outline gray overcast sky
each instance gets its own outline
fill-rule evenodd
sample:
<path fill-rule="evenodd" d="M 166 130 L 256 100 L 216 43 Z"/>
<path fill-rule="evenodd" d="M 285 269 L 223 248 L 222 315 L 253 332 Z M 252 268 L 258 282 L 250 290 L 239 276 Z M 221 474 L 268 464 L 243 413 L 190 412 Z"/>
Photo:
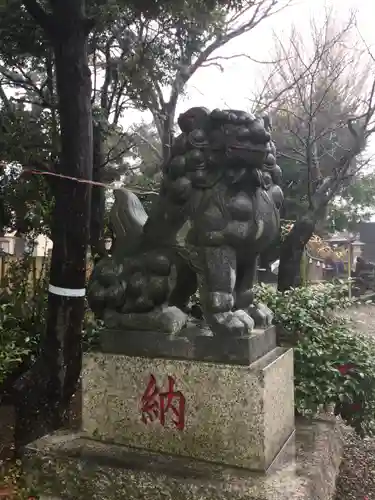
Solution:
<path fill-rule="evenodd" d="M 338 21 L 347 19 L 351 10 L 355 8 L 358 12 L 358 28 L 363 38 L 369 46 L 375 45 L 375 32 L 374 28 L 375 12 L 375 0 L 369 0 L 297 0 L 296 4 L 262 23 L 254 30 L 236 39 L 225 47 L 220 53 L 227 56 L 234 54 L 247 53 L 260 60 L 272 60 L 270 53 L 273 45 L 272 32 L 274 31 L 282 38 L 281 32 L 288 32 L 292 23 L 296 25 L 299 31 L 303 32 L 309 29 L 310 17 L 324 15 L 324 5 L 331 6 L 338 10 Z M 192 102 L 194 105 L 203 102 L 208 108 L 224 105 L 239 109 L 248 106 L 247 100 L 265 69 L 243 58 L 226 61 L 224 74 L 214 68 L 203 69 L 193 76 L 188 87 L 189 94 L 191 101 L 179 104 L 184 108 Z"/>
<path fill-rule="evenodd" d="M 302 32 L 309 29 L 309 21 L 312 16 L 316 17 L 324 13 L 324 6 L 333 6 L 337 13 L 338 21 L 347 19 L 351 10 L 357 10 L 357 24 L 361 35 L 369 47 L 375 47 L 375 32 L 374 28 L 375 12 L 375 0 L 295 0 L 293 6 L 264 21 L 254 30 L 237 38 L 214 54 L 228 56 L 235 54 L 246 53 L 260 60 L 271 60 L 270 53 L 273 44 L 272 35 L 274 30 L 280 37 L 282 32 L 288 32 L 292 23 L 297 25 L 298 29 Z M 187 87 L 187 96 L 179 100 L 178 113 L 192 106 L 205 106 L 212 109 L 216 107 L 229 107 L 237 109 L 248 109 L 250 96 L 266 69 L 244 58 L 240 58 L 220 62 L 224 68 L 224 73 L 214 67 L 203 68 L 192 77 Z M 147 121 L 151 119 L 149 113 L 130 112 L 126 114 L 126 124 L 138 122 L 143 118 Z"/>

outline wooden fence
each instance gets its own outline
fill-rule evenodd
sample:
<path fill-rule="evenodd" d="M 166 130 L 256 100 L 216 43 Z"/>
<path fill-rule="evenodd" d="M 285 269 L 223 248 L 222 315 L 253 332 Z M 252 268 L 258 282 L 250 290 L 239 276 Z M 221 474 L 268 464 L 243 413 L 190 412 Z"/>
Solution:
<path fill-rule="evenodd" d="M 49 259 L 43 256 L 39 256 L 35 257 L 30 257 L 30 264 L 28 280 L 31 286 L 36 283 L 36 281 L 40 279 L 41 275 L 49 272 Z M 4 284 L 4 281 L 9 274 L 11 270 L 12 265 L 16 264 L 17 262 L 21 263 L 21 259 L 13 256 L 0 256 L 0 283 Z M 87 263 L 87 280 L 92 272 L 93 265 L 91 259 Z"/>
<path fill-rule="evenodd" d="M 48 271 L 49 264 L 45 257 L 33 257 L 30 259 L 29 274 L 29 283 L 32 284 L 36 282 L 40 278 L 42 273 Z M 11 273 L 12 266 L 18 263 L 21 263 L 21 259 L 13 256 L 0 256 L 0 277 L 2 284 L 5 278 Z"/>

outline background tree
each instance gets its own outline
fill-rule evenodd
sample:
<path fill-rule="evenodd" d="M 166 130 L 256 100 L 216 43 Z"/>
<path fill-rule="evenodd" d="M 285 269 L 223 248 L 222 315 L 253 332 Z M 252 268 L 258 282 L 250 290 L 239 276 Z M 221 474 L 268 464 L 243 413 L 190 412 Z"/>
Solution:
<path fill-rule="evenodd" d="M 346 230 L 353 232 L 357 232 L 359 222 L 364 221 L 369 221 L 375 212 L 375 177 L 373 173 L 367 173 L 365 174 L 359 173 L 346 188 L 342 191 L 341 195 L 336 197 L 329 206 L 327 222 L 327 226 L 331 232 L 342 231 Z"/>
<path fill-rule="evenodd" d="M 36 0 L 24 0 L 23 4 L 29 14 L 43 31 L 53 53 L 56 82 L 57 108 L 60 133 L 60 153 L 56 168 L 57 172 L 69 176 L 90 179 L 92 174 L 92 148 L 91 80 L 88 62 L 88 36 L 93 22 L 85 16 L 85 0 L 51 0 L 44 9 Z M 51 428 L 61 425 L 65 411 L 75 390 L 81 367 L 81 331 L 84 312 L 84 296 L 74 297 L 50 291 L 48 299 L 47 323 L 40 356 L 26 377 L 19 381 L 17 388 L 22 398 L 28 395 L 27 413 L 34 404 L 34 411 L 42 415 L 44 424 Z M 55 202 L 53 216 L 52 235 L 53 245 L 50 272 L 50 284 L 59 289 L 81 290 L 85 288 L 86 276 L 86 251 L 89 237 L 90 189 L 88 184 L 60 180 L 52 186 Z"/>
<path fill-rule="evenodd" d="M 290 3 L 290 0 L 249 0 L 233 1 L 221 0 L 178 2 L 167 1 L 144 5 L 118 0 L 109 4 L 100 0 L 93 0 L 88 7 L 88 15 L 97 21 L 88 39 L 89 64 L 93 77 L 92 101 L 93 111 L 93 181 L 108 182 L 123 176 L 132 164 L 120 159 L 129 155 L 133 148 L 139 148 L 139 136 L 132 137 L 128 130 L 124 130 L 121 123 L 129 107 L 151 111 L 162 148 L 161 161 L 168 156 L 173 133 L 174 118 L 177 102 L 191 76 L 202 67 L 214 65 L 221 69 L 222 56 L 215 56 L 215 51 L 233 39 L 254 28 L 264 19 L 274 14 Z M 11 92 L 11 100 L 32 106 L 46 122 L 45 127 L 50 130 L 50 157 L 34 160 L 32 167 L 56 171 L 55 159 L 59 154 L 59 116 L 57 110 L 55 61 L 53 51 L 40 26 L 36 27 L 22 6 L 21 0 L 7 0 L 0 22 L 2 37 L 0 44 L 0 77 L 7 95 Z M 96 259 L 105 255 L 104 224 L 105 190 L 95 186 L 92 190 L 90 234 L 91 253 Z M 237 53 L 230 58 L 244 56 Z"/>
<path fill-rule="evenodd" d="M 300 263 L 304 248 L 313 233 L 326 218 L 329 203 L 347 188 L 366 163 L 361 155 L 365 150 L 368 137 L 373 133 L 374 89 L 367 79 L 368 68 L 363 61 L 364 51 L 353 45 L 354 16 L 340 29 L 334 23 L 334 12 L 328 12 L 323 25 L 311 21 L 311 39 L 306 39 L 293 28 L 288 47 L 277 39 L 276 50 L 277 60 L 274 70 L 267 80 L 257 104 L 267 102 L 274 126 L 274 137 L 278 148 L 279 162 L 283 170 L 286 199 L 285 208 L 285 218 L 296 220 L 293 228 L 283 242 L 280 252 L 279 287 L 281 291 L 300 283 Z"/>
<path fill-rule="evenodd" d="M 50 117 L 42 108 L 25 103 L 26 99 L 26 91 L 20 96 L 6 95 L 15 88 L 5 84 L 10 82 L 2 75 L 0 79 L 0 160 L 2 166 L 0 171 L 1 189 L 0 209 L 2 214 L 0 225 L 0 232 L 16 230 L 19 235 L 41 230 L 49 232 L 50 212 L 51 207 L 47 200 L 51 198 L 46 180 L 33 176 L 21 176 L 23 166 L 39 165 L 47 161 L 51 154 L 51 122 Z"/>
<path fill-rule="evenodd" d="M 127 88 L 127 95 L 137 108 L 150 111 L 160 138 L 164 160 L 168 158 L 174 127 L 177 102 L 190 78 L 200 69 L 209 66 L 216 66 L 221 69 L 221 61 L 227 58 L 215 54 L 216 51 L 235 38 L 251 30 L 268 17 L 275 14 L 290 3 L 288 0 L 247 0 L 237 5 L 231 3 L 215 5 L 192 1 L 176 16 L 176 12 L 164 12 L 155 21 L 141 17 L 129 25 L 127 30 L 113 30 L 114 44 L 126 47 L 126 51 L 130 51 L 131 57 L 126 58 L 118 56 L 115 77 L 124 82 Z M 233 54 L 230 59 L 250 56 L 242 54 Z"/>
<path fill-rule="evenodd" d="M 234 38 L 256 27 L 261 21 L 289 4 L 291 0 L 245 0 L 238 2 L 189 0 L 183 3 L 162 2 L 158 8 L 140 12 L 139 8 L 117 2 L 116 16 L 107 15 L 93 32 L 90 41 L 90 61 L 93 72 L 93 103 L 98 118 L 95 122 L 94 145 L 94 180 L 101 181 L 108 176 L 99 157 L 102 153 L 108 132 L 114 135 L 123 146 L 123 153 L 127 154 L 132 147 L 145 153 L 145 143 L 141 146 L 140 136 L 120 129 L 120 123 L 128 107 L 151 112 L 161 146 L 160 164 L 168 158 L 173 132 L 177 102 L 191 76 L 202 67 L 213 65 L 220 67 L 220 57 L 215 57 L 214 52 Z M 99 258 L 105 253 L 103 236 L 104 191 L 94 187 L 92 199 L 91 249 Z M 112 170 L 112 176 L 126 174 L 128 164 L 124 163 L 120 169 Z M 142 175 L 138 187 L 147 185 L 146 176 Z M 133 169 L 128 172 L 134 181 Z M 241 57 L 240 53 L 230 57 Z"/>

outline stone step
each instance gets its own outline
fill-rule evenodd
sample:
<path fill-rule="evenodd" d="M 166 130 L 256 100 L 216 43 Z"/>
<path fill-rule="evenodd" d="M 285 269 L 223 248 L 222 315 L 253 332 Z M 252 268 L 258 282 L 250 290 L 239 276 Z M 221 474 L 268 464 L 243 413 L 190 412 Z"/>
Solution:
<path fill-rule="evenodd" d="M 159 358 L 204 361 L 219 363 L 249 365 L 269 352 L 276 347 L 276 328 L 272 326 L 265 329 L 255 329 L 246 337 L 222 337 L 209 335 L 200 328 L 194 325 L 183 330 L 177 335 L 151 331 L 129 331 L 104 329 L 99 332 L 99 351 L 103 353 L 124 355 L 136 357 Z"/>
<path fill-rule="evenodd" d="M 338 424 L 332 421 L 309 421 L 297 419 L 295 437 L 289 440 L 267 473 L 255 473 L 239 468 L 234 468 L 212 463 L 169 455 L 153 453 L 145 450 L 99 442 L 80 434 L 57 433 L 43 438 L 27 446 L 24 457 L 24 466 L 30 485 L 43 492 L 43 499 L 113 500 L 329 500 L 333 498 L 336 476 L 340 465 L 342 449 L 342 431 Z"/>

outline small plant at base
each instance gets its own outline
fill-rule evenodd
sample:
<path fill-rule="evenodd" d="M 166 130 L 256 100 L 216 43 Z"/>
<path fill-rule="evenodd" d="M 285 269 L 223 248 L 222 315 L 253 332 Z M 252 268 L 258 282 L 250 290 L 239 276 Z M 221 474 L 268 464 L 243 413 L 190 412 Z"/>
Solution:
<path fill-rule="evenodd" d="M 88 305 L 85 316 L 82 334 L 83 342 L 83 352 L 89 351 L 93 348 L 97 346 L 99 342 L 99 338 L 98 333 L 103 326 L 101 321 L 96 319 L 93 313 L 89 310 Z"/>
<path fill-rule="evenodd" d="M 31 487 L 27 484 L 27 479 L 22 470 L 22 465 L 20 460 L 14 461 L 16 462 L 0 461 L 0 498 L 16 500 L 25 500 L 38 499 L 39 495 L 36 493 L 35 488 Z"/>

